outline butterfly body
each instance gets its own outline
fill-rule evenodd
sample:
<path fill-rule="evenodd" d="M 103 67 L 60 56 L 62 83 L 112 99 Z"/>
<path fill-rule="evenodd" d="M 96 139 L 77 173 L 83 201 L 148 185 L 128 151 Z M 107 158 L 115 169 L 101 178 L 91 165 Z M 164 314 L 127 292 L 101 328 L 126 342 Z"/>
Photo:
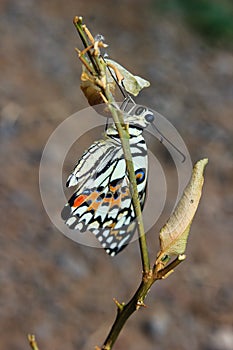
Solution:
<path fill-rule="evenodd" d="M 68 178 L 66 187 L 77 186 L 76 191 L 71 197 L 67 204 L 62 211 L 62 217 L 71 229 L 77 229 L 81 232 L 90 231 L 95 235 L 103 247 L 109 255 L 113 256 L 120 252 L 131 240 L 136 228 L 136 223 L 134 210 L 132 202 L 131 189 L 121 142 L 116 128 L 113 126 L 107 129 L 104 138 L 93 143 L 83 155 Z M 126 121 L 128 125 L 129 141 L 137 184 L 139 199 L 142 209 L 144 204 L 148 173 L 148 166 L 147 147 L 142 133 L 144 128 L 151 122 L 145 117 L 152 114 L 146 107 L 136 107 L 127 116 Z"/>

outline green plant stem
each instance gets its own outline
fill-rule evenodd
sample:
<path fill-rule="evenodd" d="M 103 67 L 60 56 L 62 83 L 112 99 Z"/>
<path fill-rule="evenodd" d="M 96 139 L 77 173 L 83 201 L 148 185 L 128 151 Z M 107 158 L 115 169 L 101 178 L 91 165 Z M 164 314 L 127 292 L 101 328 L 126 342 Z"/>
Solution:
<path fill-rule="evenodd" d="M 134 295 L 131 299 L 126 305 L 122 304 L 118 306 L 116 318 L 108 335 L 101 349 L 102 350 L 111 350 L 114 344 L 117 339 L 120 332 L 126 322 L 131 315 L 141 307 L 145 306 L 144 301 L 152 285 L 158 280 L 166 278 L 173 270 L 176 267 L 185 259 L 185 256 L 179 256 L 163 269 L 159 271 L 156 271 L 156 265 L 148 273 L 148 274 L 143 277 L 141 282 L 137 290 Z"/>
<path fill-rule="evenodd" d="M 125 124 L 123 116 L 123 112 L 115 107 L 114 106 L 116 103 L 107 83 L 103 83 L 103 77 L 106 77 L 106 72 L 107 66 L 105 62 L 101 57 L 92 56 L 88 50 L 87 53 L 93 66 L 94 74 L 92 75 L 97 75 L 99 79 L 96 82 L 106 100 L 106 103 L 111 113 L 118 132 L 119 134 L 125 159 L 127 171 L 132 188 L 131 189 L 132 200 L 138 227 L 139 237 L 139 243 L 141 255 L 143 274 L 147 274 L 150 268 L 150 264 L 147 246 L 145 233 L 140 204 L 138 193 L 137 185 L 129 140 L 130 139 L 126 124 Z M 83 28 L 82 18 L 76 16 L 73 21 L 82 41 L 85 48 L 88 48 L 89 42 L 85 32 Z"/>
<path fill-rule="evenodd" d="M 74 25 L 78 32 L 80 36 L 82 42 L 85 48 L 86 48 L 89 46 L 89 42 L 87 37 L 85 31 L 83 30 L 82 17 L 75 16 L 73 20 Z M 96 64 L 95 60 L 92 55 L 91 55 L 89 51 L 87 51 L 87 54 L 93 66 L 93 67 L 97 74 L 101 73 L 100 72 L 98 66 L 98 64 Z"/>
<path fill-rule="evenodd" d="M 118 308 L 118 310 L 117 315 L 108 336 L 105 341 L 101 349 L 102 350 L 110 350 L 114 344 L 121 330 L 128 319 L 132 314 L 142 306 L 144 306 L 143 302 L 150 288 L 154 281 L 151 277 L 147 278 L 144 278 L 138 288 L 131 300 L 125 305 L 122 306 L 124 307 Z"/>
<path fill-rule="evenodd" d="M 35 335 L 29 334 L 28 335 L 28 339 L 30 346 L 32 350 L 39 350 L 39 349 L 36 342 Z"/>
<path fill-rule="evenodd" d="M 150 264 L 147 245 L 144 227 L 141 209 L 138 193 L 136 180 L 133 162 L 129 142 L 129 135 L 122 114 L 122 112 L 113 107 L 111 103 L 111 96 L 109 91 L 105 91 L 107 99 L 110 103 L 108 107 L 110 110 L 121 140 L 123 150 L 127 169 L 129 177 L 130 182 L 132 186 L 132 199 L 138 226 L 139 236 L 139 241 L 143 271 L 144 275 L 148 273 L 150 268 Z"/>

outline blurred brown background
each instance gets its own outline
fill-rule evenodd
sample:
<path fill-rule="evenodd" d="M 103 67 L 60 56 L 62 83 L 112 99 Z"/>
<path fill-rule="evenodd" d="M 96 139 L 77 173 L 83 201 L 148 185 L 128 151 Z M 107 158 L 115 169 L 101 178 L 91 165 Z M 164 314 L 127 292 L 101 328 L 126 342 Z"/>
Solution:
<path fill-rule="evenodd" d="M 27 333 L 35 333 L 41 349 L 71 350 L 76 349 L 92 349 L 94 345 L 101 345 L 115 316 L 114 296 L 120 301 L 128 301 L 140 281 L 141 267 L 137 241 L 112 260 L 101 250 L 79 245 L 63 236 L 53 225 L 48 218 L 41 202 L 38 183 L 38 172 L 41 154 L 46 141 L 55 128 L 69 115 L 87 106 L 87 102 L 79 89 L 80 65 L 73 48 L 82 46 L 72 23 L 72 17 L 80 14 L 93 33 L 102 33 L 110 46 L 108 51 L 111 56 L 135 73 L 149 79 L 152 87 L 143 91 L 137 101 L 153 108 L 168 118 L 179 131 L 189 149 L 193 161 L 207 156 L 209 160 L 203 198 L 193 225 L 187 252 L 187 259 L 170 278 L 153 286 L 146 301 L 148 308 L 141 310 L 131 317 L 115 345 L 115 349 L 150 350 L 154 349 L 225 350 L 233 349 L 233 282 L 232 259 L 233 248 L 232 229 L 232 124 L 233 90 L 232 19 L 233 9 L 231 1 L 110 1 L 37 1 L 33 0 L 9 1 L 2 0 L 0 4 L 1 54 L 1 71 L 0 162 L 1 166 L 0 189 L 1 193 L 0 208 L 1 212 L 0 259 L 0 349 L 21 350 L 29 348 L 26 337 Z M 154 232 L 159 232 L 157 228 L 148 234 L 151 256 L 158 250 L 158 240 Z"/>

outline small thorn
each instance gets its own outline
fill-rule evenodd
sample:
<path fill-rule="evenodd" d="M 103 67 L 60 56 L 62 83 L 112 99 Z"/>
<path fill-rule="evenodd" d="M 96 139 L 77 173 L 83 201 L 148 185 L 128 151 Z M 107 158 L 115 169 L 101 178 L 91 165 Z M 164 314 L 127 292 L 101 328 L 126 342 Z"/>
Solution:
<path fill-rule="evenodd" d="M 37 347 L 36 339 L 34 334 L 28 334 L 28 340 L 30 345 L 32 349 L 33 350 L 39 350 L 38 345 Z"/>
<path fill-rule="evenodd" d="M 108 104 L 108 100 L 106 98 L 103 94 L 102 92 L 99 92 L 105 104 Z"/>
<path fill-rule="evenodd" d="M 163 276 L 162 277 L 163 280 L 170 276 L 174 271 L 173 269 L 169 271 Z"/>
<path fill-rule="evenodd" d="M 184 254 L 181 255 L 181 253 L 178 257 L 178 260 L 181 261 L 185 260 L 186 259 L 186 255 Z"/>
<path fill-rule="evenodd" d="M 80 58 L 81 51 L 77 48 L 75 48 L 75 51 Z"/>
<path fill-rule="evenodd" d="M 78 22 L 82 23 L 82 17 L 81 16 L 79 17 L 80 16 L 75 16 L 73 19 L 73 21 L 74 25 L 78 24 Z"/>
<path fill-rule="evenodd" d="M 125 304 L 124 303 L 120 303 L 116 298 L 113 298 L 113 300 L 116 305 L 118 309 L 118 310 L 122 311 L 124 307 Z"/>
<path fill-rule="evenodd" d="M 147 305 L 142 301 L 138 301 L 136 305 L 136 310 L 138 310 L 142 307 L 148 308 L 147 307 Z"/>

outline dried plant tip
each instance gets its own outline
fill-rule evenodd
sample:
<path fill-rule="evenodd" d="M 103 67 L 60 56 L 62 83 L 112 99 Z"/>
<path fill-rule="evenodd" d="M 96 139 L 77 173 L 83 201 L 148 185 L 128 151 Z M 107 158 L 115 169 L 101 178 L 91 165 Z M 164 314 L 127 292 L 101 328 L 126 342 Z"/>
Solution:
<path fill-rule="evenodd" d="M 82 24 L 82 19 L 84 19 L 80 16 L 75 16 L 73 19 L 73 21 L 74 25 L 81 24 Z"/>
<path fill-rule="evenodd" d="M 82 27 L 84 31 L 91 43 L 92 44 L 94 44 L 95 41 L 93 36 L 92 35 L 90 31 L 87 27 L 86 25 L 82 25 Z"/>
<path fill-rule="evenodd" d="M 192 221 L 198 207 L 201 196 L 204 179 L 203 173 L 206 166 L 208 162 L 208 159 L 204 159 L 197 162 L 194 167 L 190 181 L 185 190 L 175 210 L 167 222 L 164 226 L 160 231 L 160 243 L 161 249 L 159 253 L 156 261 L 157 271 L 164 267 L 170 259 L 171 256 L 179 255 L 182 260 L 182 255 L 185 251 L 188 237 Z"/>
<path fill-rule="evenodd" d="M 124 77 L 120 72 L 118 68 L 113 64 L 109 62 L 107 63 L 109 68 L 112 68 L 114 72 L 118 83 L 121 84 L 124 79 Z"/>
<path fill-rule="evenodd" d="M 91 68 L 87 62 L 83 62 L 84 64 L 82 68 L 81 81 L 80 87 L 88 101 L 88 103 L 92 106 L 99 104 L 105 103 L 107 104 L 108 102 L 102 91 L 102 87 L 106 84 L 106 82 L 100 80 L 94 76 L 94 72 L 92 75 L 92 71 Z M 110 91 L 114 94 L 115 88 L 115 83 L 115 81 L 107 82 Z"/>
<path fill-rule="evenodd" d="M 142 89 L 150 86 L 150 82 L 138 76 L 134 75 L 118 63 L 108 58 L 104 58 L 109 67 L 112 68 L 113 70 L 113 75 L 117 69 L 123 77 L 124 78 L 123 82 L 123 86 L 126 91 L 131 94 L 135 96 L 137 96 Z M 114 69 L 113 69 L 113 65 L 116 68 Z"/>
<path fill-rule="evenodd" d="M 31 334 L 28 334 L 28 340 L 30 345 L 32 349 L 33 350 L 39 350 L 39 349 L 36 342 L 35 335 Z"/>
<path fill-rule="evenodd" d="M 93 55 L 96 56 L 100 56 L 100 52 L 99 48 L 100 46 L 100 42 L 99 41 L 95 41 L 94 44 L 94 50 Z"/>

